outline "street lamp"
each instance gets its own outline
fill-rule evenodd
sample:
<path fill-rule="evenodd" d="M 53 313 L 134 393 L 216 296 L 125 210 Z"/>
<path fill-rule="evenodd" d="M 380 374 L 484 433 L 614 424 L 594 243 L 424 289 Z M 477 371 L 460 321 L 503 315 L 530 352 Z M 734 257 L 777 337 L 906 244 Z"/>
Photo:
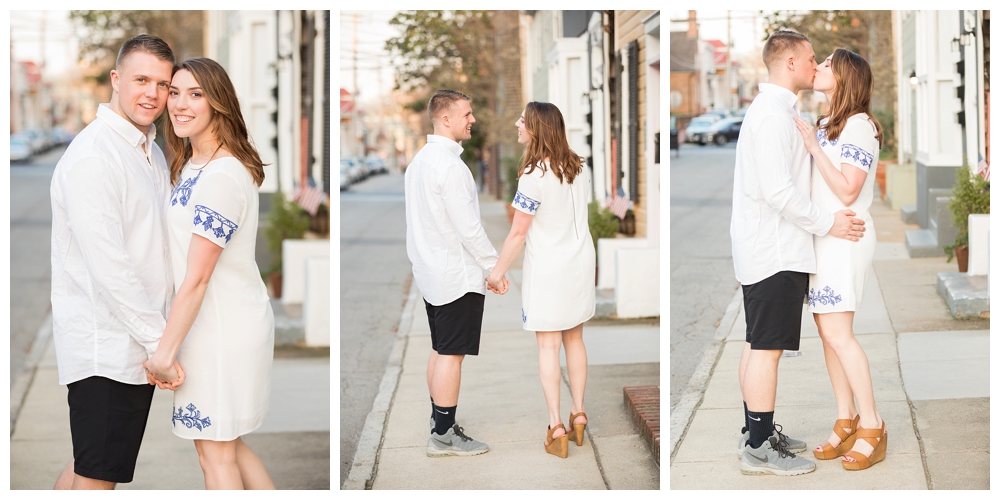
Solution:
<path fill-rule="evenodd" d="M 919 81 L 916 75 L 915 70 L 911 70 L 909 77 L 911 88 L 915 90 L 919 82 Z"/>

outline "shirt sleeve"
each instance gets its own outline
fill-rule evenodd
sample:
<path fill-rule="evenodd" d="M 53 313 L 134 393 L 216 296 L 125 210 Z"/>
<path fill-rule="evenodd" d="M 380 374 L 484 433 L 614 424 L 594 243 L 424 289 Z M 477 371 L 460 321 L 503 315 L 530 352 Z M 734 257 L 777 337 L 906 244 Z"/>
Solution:
<path fill-rule="evenodd" d="M 194 214 L 191 231 L 192 233 L 203 237 L 223 248 L 230 242 L 232 237 L 242 224 L 246 205 L 246 193 L 239 181 L 225 172 L 206 172 L 193 190 L 190 203 L 194 205 Z"/>
<path fill-rule="evenodd" d="M 841 163 L 847 163 L 868 172 L 878 154 L 879 146 L 874 127 L 868 120 L 850 119 L 841 133 L 839 158 Z"/>
<path fill-rule="evenodd" d="M 480 215 L 476 203 L 476 197 L 475 184 L 467 167 L 463 164 L 453 164 L 444 168 L 440 179 L 441 195 L 444 202 L 444 208 L 455 229 L 458 239 L 474 258 L 479 266 L 486 270 L 490 270 L 495 266 L 498 259 L 498 253 L 489 240 L 482 225 Z"/>
<path fill-rule="evenodd" d="M 821 210 L 810 201 L 807 193 L 803 194 L 794 186 L 791 175 L 793 139 L 801 140 L 790 119 L 777 116 L 765 119 L 755 132 L 751 147 L 760 185 L 761 194 L 765 202 L 786 219 L 809 232 L 821 236 L 827 234 L 834 224 L 833 214 Z"/>
<path fill-rule="evenodd" d="M 125 248 L 123 196 L 125 192 L 124 179 L 111 165 L 99 158 L 87 158 L 68 168 L 62 179 L 62 199 L 70 232 L 81 252 L 82 258 L 96 290 L 114 316 L 124 324 L 130 335 L 144 348 L 150 357 L 155 352 L 166 325 L 166 320 L 158 307 L 153 306 L 137 270 L 137 263 L 131 261 Z M 166 259 L 165 249 L 161 249 L 162 258 Z M 82 289 L 91 286 L 81 284 Z"/>
<path fill-rule="evenodd" d="M 522 174 L 518 181 L 517 190 L 511 205 L 516 209 L 529 215 L 534 215 L 539 207 L 541 202 L 541 180 L 536 173 L 540 169 L 536 168 L 531 174 L 526 173 Z"/>

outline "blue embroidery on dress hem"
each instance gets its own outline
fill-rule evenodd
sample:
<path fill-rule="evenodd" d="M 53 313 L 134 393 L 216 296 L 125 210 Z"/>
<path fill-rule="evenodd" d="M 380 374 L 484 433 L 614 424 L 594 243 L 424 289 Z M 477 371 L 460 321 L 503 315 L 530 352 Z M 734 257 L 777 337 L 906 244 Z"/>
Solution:
<path fill-rule="evenodd" d="M 841 295 L 836 294 L 829 286 L 825 286 L 819 294 L 811 287 L 808 296 L 808 304 L 815 307 L 818 303 L 824 305 L 833 305 L 841 301 Z"/>
<path fill-rule="evenodd" d="M 186 206 L 191 196 L 192 189 L 198 181 L 203 171 L 199 170 L 198 174 L 194 177 L 183 180 L 176 186 L 172 192 L 171 201 L 171 206 L 174 206 L 179 200 L 182 206 Z"/>
<path fill-rule="evenodd" d="M 196 225 L 201 225 L 205 231 L 212 230 L 216 238 L 220 239 L 224 237 L 226 242 L 229 242 L 233 233 L 239 226 L 220 214 L 202 205 L 195 205 L 195 216 L 193 222 Z M 215 222 L 220 222 L 218 227 L 213 226 Z M 226 228 L 229 229 L 227 234 Z M 204 213 L 204 218 L 201 217 Z"/>
<path fill-rule="evenodd" d="M 870 153 L 853 144 L 843 144 L 841 147 L 841 158 L 851 159 L 860 164 L 867 169 L 871 166 L 874 156 Z"/>
<path fill-rule="evenodd" d="M 523 307 L 521 311 L 522 313 L 522 323 L 526 323 L 526 316 L 524 312 Z"/>
<path fill-rule="evenodd" d="M 529 214 L 534 214 L 537 210 L 540 202 L 532 199 L 526 196 L 518 190 L 515 195 L 512 205 L 520 207 L 527 210 Z"/>
<path fill-rule="evenodd" d="M 200 412 L 194 404 L 188 404 L 186 408 L 188 410 L 189 414 L 184 414 L 182 408 L 174 408 L 174 412 L 172 416 L 172 424 L 175 425 L 179 421 L 188 428 L 196 428 L 200 431 L 212 425 L 210 419 L 207 415 L 203 419 Z"/>

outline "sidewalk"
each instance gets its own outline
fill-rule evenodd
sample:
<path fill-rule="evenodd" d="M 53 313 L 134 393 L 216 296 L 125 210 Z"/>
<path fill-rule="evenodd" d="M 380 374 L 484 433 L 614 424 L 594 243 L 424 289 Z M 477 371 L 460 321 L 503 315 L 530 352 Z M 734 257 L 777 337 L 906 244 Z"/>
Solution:
<path fill-rule="evenodd" d="M 780 360 L 775 418 L 788 435 L 805 440 L 809 449 L 801 455 L 817 463 L 815 472 L 791 477 L 741 475 L 736 449 L 743 418 L 737 368 L 745 340 L 745 322 L 739 289 L 733 299 L 729 321 L 720 326 L 719 351 L 711 351 L 703 365 L 708 367 L 703 392 L 693 386 L 671 416 L 672 445 L 670 467 L 671 489 L 988 489 L 990 472 L 989 437 L 989 320 L 955 320 L 935 289 L 937 272 L 956 271 L 957 265 L 942 258 L 908 258 L 903 234 L 916 226 L 903 223 L 899 215 L 877 199 L 872 209 L 878 239 L 875 260 L 862 303 L 855 320 L 855 332 L 869 359 L 878 409 L 886 425 L 889 437 L 886 460 L 861 473 L 845 471 L 838 460 L 814 460 L 811 450 L 828 439 L 837 411 L 817 330 L 810 314 L 804 314 L 800 357 L 784 357 Z"/>
<path fill-rule="evenodd" d="M 486 294 L 480 356 L 469 356 L 464 360 L 457 419 L 469 435 L 490 445 L 489 453 L 473 457 L 430 458 L 426 456 L 430 410 L 426 378 L 430 339 L 423 301 L 414 285 L 400 322 L 400 335 L 361 440 L 352 470 L 343 489 L 659 489 L 660 483 L 659 467 L 626 413 L 622 389 L 627 386 L 659 385 L 659 322 L 594 322 L 583 327 L 589 366 L 585 407 L 589 421 L 583 446 L 571 445 L 568 458 L 563 460 L 545 453 L 543 447 L 548 417 L 537 371 L 537 346 L 534 333 L 520 329 L 520 259 L 507 275 L 511 282 L 507 295 Z M 495 247 L 500 249 L 509 229 L 503 202 L 481 200 L 482 223 Z M 560 406 L 567 419 L 572 403 L 564 370 Z"/>
<path fill-rule="evenodd" d="M 318 353 L 309 349 L 276 346 L 271 381 L 270 407 L 262 427 L 242 438 L 262 460 L 278 489 L 330 489 L 330 368 L 328 351 Z M 24 399 L 10 439 L 10 489 L 51 489 L 57 477 L 72 457 L 72 448 L 66 387 L 59 385 L 53 344 L 50 335 L 48 341 L 41 341 L 45 349 Z M 180 489 L 204 489 L 204 479 L 193 443 L 175 436 L 171 431 L 172 391 L 156 390 L 137 464 L 133 483 L 118 485 L 119 490 Z"/>

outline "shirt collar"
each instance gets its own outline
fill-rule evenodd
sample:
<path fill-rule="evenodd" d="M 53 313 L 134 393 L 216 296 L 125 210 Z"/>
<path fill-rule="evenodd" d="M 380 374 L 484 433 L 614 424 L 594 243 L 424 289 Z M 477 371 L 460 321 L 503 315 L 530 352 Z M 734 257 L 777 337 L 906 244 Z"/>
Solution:
<path fill-rule="evenodd" d="M 786 88 L 774 84 L 766 83 L 759 83 L 759 91 L 762 93 L 772 93 L 777 97 L 794 109 L 795 109 L 798 101 L 797 95 Z"/>
<path fill-rule="evenodd" d="M 433 143 L 442 144 L 455 154 L 460 156 L 464 149 L 461 145 L 454 141 L 443 136 L 431 134 L 427 135 L 427 143 Z"/>
<path fill-rule="evenodd" d="M 152 144 L 156 134 L 155 124 L 151 124 L 148 134 L 144 134 L 130 122 L 110 109 L 109 103 L 100 103 L 97 113 L 97 118 L 102 120 L 113 130 L 117 133 L 129 144 L 133 147 L 138 147 L 144 144 Z"/>

